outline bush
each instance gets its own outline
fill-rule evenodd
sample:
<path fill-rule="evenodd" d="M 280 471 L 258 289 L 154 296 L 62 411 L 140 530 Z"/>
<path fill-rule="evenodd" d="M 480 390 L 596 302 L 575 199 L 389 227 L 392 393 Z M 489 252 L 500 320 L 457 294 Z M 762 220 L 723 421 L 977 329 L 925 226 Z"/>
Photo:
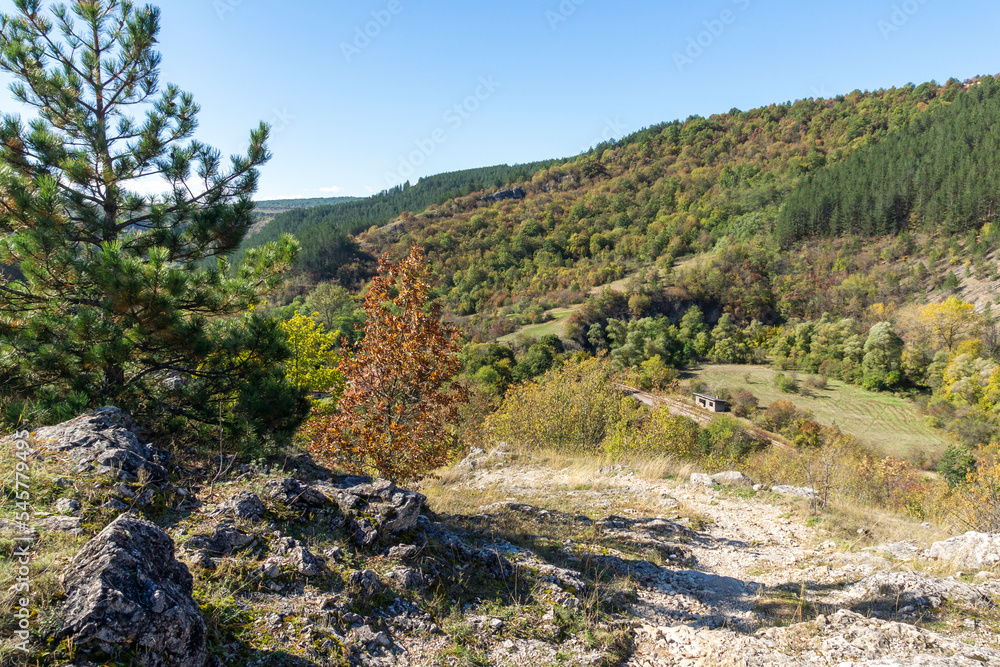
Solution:
<path fill-rule="evenodd" d="M 968 447 L 952 445 L 946 451 L 937 467 L 937 472 L 947 481 L 950 488 L 954 488 L 965 484 L 969 474 L 976 470 L 976 459 Z"/>
<path fill-rule="evenodd" d="M 765 412 L 759 416 L 756 422 L 760 427 L 773 433 L 784 433 L 799 420 L 810 420 L 813 416 L 808 412 L 799 410 L 791 401 L 776 401 L 769 405 Z"/>
<path fill-rule="evenodd" d="M 740 390 L 731 396 L 730 401 L 733 414 L 738 417 L 752 419 L 756 416 L 759 406 L 759 402 L 756 396 L 748 390 Z"/>
<path fill-rule="evenodd" d="M 794 394 L 799 393 L 799 389 L 798 384 L 794 378 L 787 376 L 782 373 L 777 373 L 773 380 L 774 386 L 780 391 L 784 393 Z"/>
<path fill-rule="evenodd" d="M 652 455 L 667 455 L 686 460 L 696 460 L 701 454 L 702 428 L 690 418 L 672 415 L 667 408 L 661 407 L 645 420 L 621 419 L 616 425 L 604 444 L 604 451 L 611 456 Z"/>
<path fill-rule="evenodd" d="M 495 440 L 508 442 L 526 449 L 536 450 L 550 448 L 562 451 L 599 451 L 613 426 L 618 423 L 624 408 L 622 395 L 613 387 L 611 363 L 603 359 L 590 358 L 586 359 L 574 358 L 535 381 L 524 384 L 509 391 L 500 409 L 487 420 L 487 431 Z"/>

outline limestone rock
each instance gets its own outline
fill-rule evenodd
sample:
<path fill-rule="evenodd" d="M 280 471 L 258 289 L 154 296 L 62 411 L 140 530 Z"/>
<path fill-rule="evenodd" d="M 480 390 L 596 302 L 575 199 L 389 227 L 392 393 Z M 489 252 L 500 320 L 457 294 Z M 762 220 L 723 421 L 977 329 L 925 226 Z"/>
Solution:
<path fill-rule="evenodd" d="M 194 535 L 186 542 L 185 546 L 192 549 L 199 549 L 214 555 L 227 555 L 254 543 L 256 538 L 228 523 L 223 522 L 215 525 L 209 533 L 199 534 Z"/>
<path fill-rule="evenodd" d="M 715 482 L 723 486 L 732 487 L 740 487 L 751 488 L 753 484 L 749 477 L 738 471 L 727 471 L 710 476 Z"/>
<path fill-rule="evenodd" d="M 709 475 L 701 473 L 692 473 L 690 479 L 690 483 L 694 485 L 701 485 L 711 487 L 718 486 L 718 482 Z"/>
<path fill-rule="evenodd" d="M 329 483 L 313 486 L 334 499 L 344 515 L 346 528 L 360 546 L 371 546 L 380 541 L 387 541 L 398 534 L 416 528 L 426 498 L 419 493 L 398 489 L 392 482 L 385 480 L 373 480 L 355 477 L 339 477 Z"/>
<path fill-rule="evenodd" d="M 266 575 L 274 579 L 282 572 L 289 572 L 293 571 L 307 577 L 318 576 L 322 574 L 324 565 L 323 561 L 308 550 L 305 545 L 290 537 L 280 537 L 272 543 L 272 555 L 265 559 L 262 568 Z"/>
<path fill-rule="evenodd" d="M 74 499 L 64 497 L 57 500 L 55 504 L 55 509 L 62 514 L 70 514 L 81 509 L 81 503 Z"/>
<path fill-rule="evenodd" d="M 214 516 L 221 516 L 230 517 L 238 520 L 259 521 L 263 516 L 266 510 L 264 504 L 256 494 L 246 490 L 242 490 L 218 506 L 213 513 Z"/>
<path fill-rule="evenodd" d="M 991 568 L 1000 563 L 1000 534 L 987 534 L 975 532 L 968 532 L 966 534 L 933 544 L 927 554 L 929 558 L 938 559 L 962 568 Z"/>
<path fill-rule="evenodd" d="M 42 532 L 47 532 L 51 531 L 60 532 L 68 532 L 77 535 L 83 535 L 82 521 L 79 517 L 59 516 L 51 516 L 43 518 L 37 520 L 36 525 Z"/>
<path fill-rule="evenodd" d="M 166 461 L 167 455 L 154 449 L 149 445 L 141 444 L 136 434 L 139 430 L 129 415 L 114 407 L 105 407 L 55 426 L 40 428 L 32 435 L 37 443 L 56 451 L 66 452 L 76 462 L 79 473 L 94 470 L 100 474 L 112 474 L 120 479 L 132 481 L 138 480 L 141 474 L 156 483 L 167 480 L 167 472 L 162 464 Z"/>
<path fill-rule="evenodd" d="M 146 667 L 202 667 L 206 659 L 206 627 L 197 605 L 192 598 L 193 580 L 187 568 L 175 559 L 173 539 L 153 524 L 133 515 L 126 514 L 119 517 L 85 545 L 63 575 L 62 583 L 67 595 L 63 608 L 63 625 L 57 638 L 71 637 L 74 645 L 81 649 L 97 649 L 108 653 L 132 647 L 136 650 L 136 664 Z"/>
<path fill-rule="evenodd" d="M 265 493 L 271 498 L 291 506 L 300 507 L 321 507 L 330 504 L 330 500 L 320 491 L 295 479 L 271 480 L 264 485 Z"/>

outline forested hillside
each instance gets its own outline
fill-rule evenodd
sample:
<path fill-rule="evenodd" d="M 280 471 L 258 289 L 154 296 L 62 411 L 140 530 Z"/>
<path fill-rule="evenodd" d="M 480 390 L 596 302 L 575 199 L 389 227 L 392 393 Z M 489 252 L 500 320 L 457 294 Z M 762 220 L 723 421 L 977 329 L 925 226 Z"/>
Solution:
<path fill-rule="evenodd" d="M 812 175 L 790 194 L 778 225 L 778 237 L 786 244 L 804 236 L 853 234 L 872 235 L 894 234 L 905 230 L 956 233 L 975 229 L 995 217 L 1000 193 L 1000 83 L 988 77 L 954 99 L 954 103 L 918 117 L 908 126 L 869 150 L 858 152 L 843 162 Z M 988 240 L 995 241 L 999 230 L 994 230 Z"/>
<path fill-rule="evenodd" d="M 868 260 L 839 239 L 795 253 L 777 253 L 776 231 L 787 197 L 807 178 L 822 175 L 853 156 L 866 155 L 891 136 L 921 132 L 938 118 L 952 119 L 950 108 L 956 100 L 960 118 L 992 103 L 992 78 L 988 86 L 953 80 L 942 86 L 933 83 L 815 100 L 811 99 L 659 125 L 565 163 L 539 170 L 525 186 L 526 199 L 484 205 L 476 194 L 453 199 L 360 238 L 374 249 L 400 256 L 414 242 L 427 250 L 448 309 L 459 316 L 479 315 L 477 330 L 490 337 L 509 330 L 509 317 L 528 307 L 544 309 L 585 300 L 588 291 L 650 265 L 670 270 L 676 259 L 700 252 L 723 258 L 724 285 L 718 285 L 715 259 L 701 263 L 696 274 L 676 272 L 673 300 L 713 300 L 706 310 L 733 311 L 743 319 L 756 317 L 771 321 L 810 314 L 810 292 L 828 295 L 859 270 L 854 262 Z M 788 299 L 806 310 L 779 306 Z M 897 275 L 888 285 L 897 286 L 903 278 Z M 636 315 L 647 312 L 640 303 Z"/>
<path fill-rule="evenodd" d="M 487 188 L 499 187 L 529 179 L 538 170 L 562 161 L 550 160 L 542 162 L 511 166 L 501 165 L 447 173 L 420 179 L 415 185 L 402 184 L 365 199 L 308 208 L 296 208 L 277 216 L 244 243 L 240 254 L 249 248 L 257 247 L 280 238 L 282 234 L 292 233 L 300 240 L 302 247 L 297 270 L 316 278 L 337 278 L 349 282 L 370 276 L 371 258 L 364 255 L 351 237 L 373 226 L 384 225 L 405 211 L 421 211 L 431 205 Z"/>

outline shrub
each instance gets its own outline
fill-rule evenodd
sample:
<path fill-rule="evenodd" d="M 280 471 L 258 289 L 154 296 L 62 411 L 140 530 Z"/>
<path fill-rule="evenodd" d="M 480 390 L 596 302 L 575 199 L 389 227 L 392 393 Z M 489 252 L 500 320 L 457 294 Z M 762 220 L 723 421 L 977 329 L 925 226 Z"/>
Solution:
<path fill-rule="evenodd" d="M 748 390 L 739 390 L 732 395 L 730 399 L 733 414 L 738 417 L 752 419 L 756 416 L 759 406 L 759 402 L 756 396 Z"/>
<path fill-rule="evenodd" d="M 756 422 L 760 427 L 773 433 L 783 433 L 796 422 L 803 419 L 811 419 L 812 415 L 808 412 L 799 410 L 791 401 L 776 401 L 769 405 L 767 409 L 759 416 Z"/>
<path fill-rule="evenodd" d="M 937 471 L 948 483 L 949 487 L 954 488 L 965 484 L 969 475 L 976 470 L 976 460 L 973 454 L 967 447 L 956 445 L 950 445 L 937 466 Z"/>
<path fill-rule="evenodd" d="M 673 415 L 667 408 L 661 407 L 643 420 L 633 419 L 620 419 L 604 444 L 604 451 L 611 456 L 642 455 L 670 455 L 686 460 L 696 460 L 701 453 L 702 429 L 694 420 L 686 417 Z"/>
<path fill-rule="evenodd" d="M 799 389 L 798 384 L 795 379 L 782 373 L 777 373 L 773 380 L 774 386 L 780 391 L 784 393 L 794 394 L 799 393 Z"/>
<path fill-rule="evenodd" d="M 536 450 L 550 448 L 563 451 L 599 451 L 608 434 L 621 417 L 623 408 L 623 397 L 614 387 L 611 377 L 612 371 L 610 363 L 604 359 L 591 358 L 587 359 L 573 358 L 558 368 L 549 371 L 539 379 L 509 390 L 501 408 L 487 420 L 487 430 L 495 440 L 508 442 L 526 449 Z"/>

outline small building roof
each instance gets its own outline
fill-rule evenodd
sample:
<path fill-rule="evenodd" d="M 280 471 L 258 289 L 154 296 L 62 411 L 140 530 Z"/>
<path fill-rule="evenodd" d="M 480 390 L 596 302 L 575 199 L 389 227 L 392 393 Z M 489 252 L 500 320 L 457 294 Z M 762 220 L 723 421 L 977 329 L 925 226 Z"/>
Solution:
<path fill-rule="evenodd" d="M 695 393 L 694 396 L 698 397 L 717 402 L 726 402 L 725 400 L 714 396 L 699 393 Z"/>

